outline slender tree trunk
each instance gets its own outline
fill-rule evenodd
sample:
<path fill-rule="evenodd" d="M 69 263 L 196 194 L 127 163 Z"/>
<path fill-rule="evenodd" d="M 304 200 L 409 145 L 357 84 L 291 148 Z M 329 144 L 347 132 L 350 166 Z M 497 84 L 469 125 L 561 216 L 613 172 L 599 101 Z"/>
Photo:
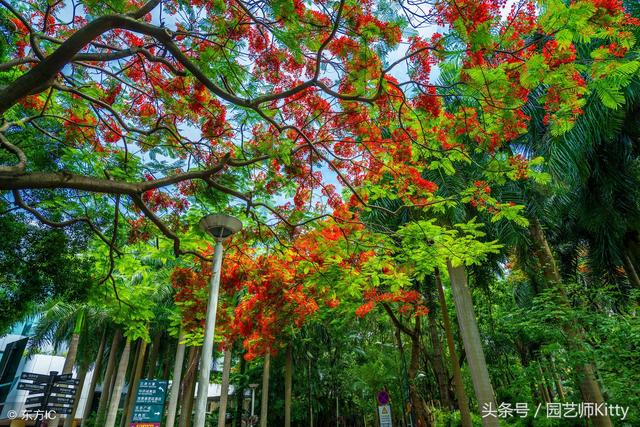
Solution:
<path fill-rule="evenodd" d="M 114 427 L 116 422 L 117 415 L 122 392 L 124 386 L 127 368 L 130 356 L 131 343 L 129 339 L 126 339 L 126 343 L 119 362 L 114 384 L 112 395 L 109 404 L 106 420 L 104 426 L 107 427 Z"/>
<path fill-rule="evenodd" d="M 438 386 L 442 406 L 448 411 L 452 409 L 449 392 L 448 381 L 448 374 L 443 359 L 442 350 L 436 322 L 436 313 L 432 309 L 428 314 L 428 328 L 431 342 L 433 349 L 433 366 Z M 433 294 L 431 290 L 427 290 L 427 295 L 430 307 L 435 307 L 435 303 L 433 300 Z"/>
<path fill-rule="evenodd" d="M 639 289 L 640 289 L 640 278 L 636 269 L 632 261 L 629 256 L 625 250 L 622 255 L 624 265 L 624 269 L 627 277 L 631 285 Z"/>
<path fill-rule="evenodd" d="M 566 400 L 566 396 L 560 378 L 557 373 L 558 372 L 556 368 L 554 360 L 552 356 L 550 356 L 549 361 L 551 365 L 551 373 L 553 380 L 555 384 L 556 391 L 561 401 L 563 402 Z"/>
<path fill-rule="evenodd" d="M 62 374 L 72 374 L 77 357 L 79 343 L 84 321 L 84 311 L 80 310 L 76 319 L 74 330 L 70 341 L 69 346 L 63 367 Z M 56 414 L 48 423 L 49 426 L 54 427 L 58 427 L 60 418 Z M 73 413 L 64 417 L 65 419 L 73 417 Z"/>
<path fill-rule="evenodd" d="M 224 352 L 223 370 L 222 374 L 221 391 L 218 420 L 218 427 L 226 427 L 226 413 L 228 397 L 229 387 L 229 379 L 230 375 L 231 363 L 232 354 L 231 349 L 226 349 Z"/>
<path fill-rule="evenodd" d="M 102 385 L 102 391 L 99 402 L 95 425 L 100 426 L 104 425 L 106 415 L 106 411 L 110 398 L 113 382 L 114 384 L 116 360 L 119 350 L 120 342 L 122 338 L 122 333 L 118 329 L 115 333 L 111 344 L 109 356 Z"/>
<path fill-rule="evenodd" d="M 84 388 L 84 385 L 88 369 L 87 363 L 81 363 L 78 374 L 78 385 L 72 406 L 71 413 L 65 417 L 64 427 L 71 427 L 77 411 L 82 393 Z"/>
<path fill-rule="evenodd" d="M 125 409 L 123 416 L 124 423 L 122 427 L 126 427 L 130 424 L 133 413 L 133 409 L 135 404 L 139 380 L 141 379 L 144 364 L 145 354 L 146 354 L 147 342 L 141 339 L 139 346 L 137 356 L 133 370 L 132 380 L 129 385 Z"/>
<path fill-rule="evenodd" d="M 309 420 L 309 427 L 313 427 L 313 419 L 314 415 L 313 411 L 312 392 L 311 369 L 311 360 L 309 357 L 308 362 L 308 398 Z"/>
<path fill-rule="evenodd" d="M 84 410 L 81 419 L 85 422 L 88 418 L 90 416 L 93 404 L 93 400 L 95 391 L 102 367 L 102 363 L 104 358 L 104 347 L 106 343 L 106 329 L 103 333 L 98 350 L 89 388 L 86 402 Z"/>
<path fill-rule="evenodd" d="M 285 427 L 291 427 L 291 406 L 292 384 L 292 373 L 293 369 L 292 362 L 292 344 L 289 342 L 287 346 L 285 357 L 285 398 L 284 402 L 285 420 Z"/>
<path fill-rule="evenodd" d="M 129 366 L 127 370 L 128 374 L 128 379 L 125 380 L 125 385 L 129 384 L 127 392 L 124 396 L 122 415 L 120 419 L 119 427 L 125 427 L 126 421 L 127 411 L 129 403 L 131 396 L 131 388 L 133 385 L 137 362 L 140 354 L 142 340 L 136 340 L 134 344 L 134 348 L 132 354 L 133 357 L 130 357 L 130 362 Z"/>
<path fill-rule="evenodd" d="M 270 366 L 270 351 L 268 350 L 264 357 L 263 376 L 262 381 L 261 400 L 260 427 L 267 427 L 268 413 L 268 402 L 269 388 Z"/>
<path fill-rule="evenodd" d="M 245 383 L 241 382 L 237 389 L 236 398 L 236 412 L 234 421 L 235 427 L 242 427 L 242 420 L 244 397 L 244 384 Z M 244 376 L 246 369 L 246 361 L 244 357 L 243 351 L 241 348 L 240 353 L 240 366 L 239 370 L 241 376 Z"/>
<path fill-rule="evenodd" d="M 411 349 L 410 360 L 407 373 L 409 384 L 409 392 L 416 419 L 416 425 L 419 427 L 424 427 L 432 425 L 431 414 L 419 391 L 415 382 L 418 370 L 420 358 L 421 317 L 416 316 L 415 320 L 413 333 L 409 335 L 411 340 Z"/>
<path fill-rule="evenodd" d="M 189 350 L 187 368 L 183 384 L 181 410 L 179 423 L 179 427 L 190 427 L 193 408 L 195 389 L 196 381 L 195 381 L 201 347 L 190 347 Z"/>
<path fill-rule="evenodd" d="M 178 399 L 180 394 L 180 385 L 184 360 L 185 344 L 183 343 L 184 337 L 184 331 L 180 329 L 176 351 L 170 395 L 166 421 L 166 427 L 174 427 L 177 410 Z"/>
<path fill-rule="evenodd" d="M 448 259 L 447 263 L 459 326 L 475 392 L 481 415 L 486 415 L 488 409 L 495 411 L 497 407 L 493 389 L 487 367 L 470 291 L 468 286 L 465 267 L 461 266 L 454 267 Z M 482 419 L 484 426 L 499 426 L 498 417 L 485 416 Z"/>
<path fill-rule="evenodd" d="M 461 416 L 461 423 L 462 427 L 472 427 L 472 423 L 471 414 L 465 389 L 454 341 L 444 290 L 439 272 L 436 268 L 435 273 L 436 286 L 438 293 L 439 305 L 442 316 L 450 358 L 454 381 L 455 392 Z"/>
<path fill-rule="evenodd" d="M 402 394 L 401 392 L 403 405 L 405 401 L 411 402 L 411 397 L 405 394 L 409 392 L 408 385 L 406 363 L 404 348 L 402 340 L 402 332 L 400 328 L 396 325 L 394 336 L 396 340 L 396 343 L 400 356 L 402 368 L 402 371 L 398 377 L 402 377 L 404 381 L 401 384 Z M 407 415 L 403 409 L 402 414 L 402 424 L 406 427 L 407 423 L 406 417 Z M 409 414 L 409 418 L 414 422 L 415 416 L 414 412 L 412 408 Z"/>
<path fill-rule="evenodd" d="M 154 336 L 153 341 L 150 347 L 149 351 L 149 355 L 148 366 L 146 374 L 146 378 L 151 379 L 155 377 L 156 372 L 156 368 L 158 356 L 160 349 L 161 344 L 162 332 L 157 332 Z"/>
<path fill-rule="evenodd" d="M 530 233 L 535 244 L 534 252 L 543 270 L 544 275 L 549 285 L 553 287 L 560 299 L 560 304 L 570 308 L 571 305 L 562 284 L 561 276 L 543 230 L 539 221 L 535 218 L 530 220 Z M 595 403 L 598 407 L 605 404 L 600 386 L 597 381 L 594 374 L 595 370 L 591 363 L 586 363 L 575 368 L 578 375 L 579 385 L 584 402 Z M 575 349 L 577 340 L 583 335 L 582 329 L 573 324 L 563 324 L 562 327 L 566 334 L 569 340 L 569 347 Z M 609 416 L 602 415 L 591 418 L 593 422 L 594 427 L 611 427 L 612 423 Z"/>
<path fill-rule="evenodd" d="M 539 363 L 536 363 L 538 372 L 539 380 L 539 388 L 543 399 L 545 403 L 550 403 L 551 401 L 551 397 L 548 391 L 545 378 Z"/>
<path fill-rule="evenodd" d="M 65 361 L 62 373 L 65 374 L 72 373 L 73 369 L 77 356 L 79 340 L 80 340 L 80 334 L 74 332 L 71 339 Z"/>

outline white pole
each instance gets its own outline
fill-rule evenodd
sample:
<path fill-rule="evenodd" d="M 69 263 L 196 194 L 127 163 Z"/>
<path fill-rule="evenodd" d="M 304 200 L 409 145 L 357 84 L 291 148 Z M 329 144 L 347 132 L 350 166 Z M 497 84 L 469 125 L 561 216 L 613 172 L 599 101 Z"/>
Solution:
<path fill-rule="evenodd" d="M 166 423 L 167 427 L 174 427 L 175 420 L 179 395 L 181 376 L 184 358 L 185 346 L 182 342 L 184 339 L 184 332 L 181 327 L 178 339 L 178 344 L 176 352 L 170 396 L 167 419 Z"/>
<path fill-rule="evenodd" d="M 252 391 L 251 406 L 251 417 L 253 417 L 255 413 L 254 409 L 255 397 L 255 387 L 252 387 Z"/>
<path fill-rule="evenodd" d="M 204 339 L 199 373 L 198 392 L 196 402 L 194 427 L 204 427 L 206 419 L 206 409 L 210 377 L 210 371 L 212 362 L 215 326 L 218 298 L 223 249 L 222 240 L 218 238 L 215 247 L 213 266 L 213 271 L 205 324 Z"/>

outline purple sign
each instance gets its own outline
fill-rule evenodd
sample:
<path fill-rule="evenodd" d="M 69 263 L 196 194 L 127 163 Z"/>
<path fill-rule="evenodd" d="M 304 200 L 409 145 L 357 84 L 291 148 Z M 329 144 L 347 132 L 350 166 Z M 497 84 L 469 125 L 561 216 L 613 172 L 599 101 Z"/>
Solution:
<path fill-rule="evenodd" d="M 383 390 L 383 391 L 378 392 L 377 396 L 377 400 L 379 405 L 386 405 L 389 403 L 390 399 L 388 392 Z"/>

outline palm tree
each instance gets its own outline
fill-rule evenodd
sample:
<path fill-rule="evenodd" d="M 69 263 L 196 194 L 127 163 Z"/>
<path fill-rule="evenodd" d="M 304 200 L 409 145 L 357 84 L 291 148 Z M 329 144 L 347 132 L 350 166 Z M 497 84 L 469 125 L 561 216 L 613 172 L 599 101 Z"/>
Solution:
<path fill-rule="evenodd" d="M 47 344 L 52 345 L 56 351 L 63 345 L 68 345 L 62 374 L 71 374 L 76 363 L 80 361 L 78 374 L 79 386 L 76 392 L 72 414 L 65 418 L 65 427 L 70 426 L 74 416 L 84 384 L 86 375 L 92 361 L 101 357 L 100 352 L 96 353 L 95 348 L 101 349 L 101 344 L 96 343 L 96 338 L 103 335 L 99 332 L 108 326 L 109 320 L 107 313 L 99 307 L 86 303 L 72 303 L 61 301 L 52 301 L 42 310 L 43 315 L 39 319 L 30 342 L 29 351 L 33 352 Z M 99 372 L 94 372 L 94 376 L 98 376 Z M 55 425 L 58 420 L 54 420 Z"/>

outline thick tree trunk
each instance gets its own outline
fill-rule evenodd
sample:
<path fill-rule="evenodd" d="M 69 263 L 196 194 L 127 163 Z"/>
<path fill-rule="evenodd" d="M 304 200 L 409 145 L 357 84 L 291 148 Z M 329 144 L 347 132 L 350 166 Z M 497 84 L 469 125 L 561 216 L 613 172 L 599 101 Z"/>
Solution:
<path fill-rule="evenodd" d="M 106 343 L 106 329 L 102 337 L 98 350 L 91 380 L 89 388 L 86 402 L 83 414 L 82 413 L 81 419 L 85 422 L 91 414 L 93 400 L 95 391 L 102 367 L 102 363 L 104 358 L 104 347 Z"/>
<path fill-rule="evenodd" d="M 267 427 L 268 415 L 268 400 L 269 390 L 270 368 L 270 352 L 269 349 L 265 355 L 263 370 L 261 397 L 260 427 Z"/>
<path fill-rule="evenodd" d="M 95 425 L 100 426 L 104 425 L 106 415 L 106 411 L 110 398 L 113 382 L 114 384 L 116 360 L 119 350 L 120 342 L 122 338 L 122 333 L 118 329 L 115 333 L 111 344 L 109 356 L 102 385 L 102 391 L 97 412 Z"/>
<path fill-rule="evenodd" d="M 222 374 L 221 391 L 218 420 L 218 427 L 226 427 L 226 413 L 228 397 L 229 387 L 229 379 L 230 375 L 231 363 L 232 354 L 231 349 L 226 349 L 224 352 L 223 370 Z"/>
<path fill-rule="evenodd" d="M 83 363 L 80 366 L 78 374 L 78 385 L 72 406 L 71 413 L 65 417 L 64 427 L 71 427 L 77 411 L 83 390 L 88 368 L 87 364 Z"/>
<path fill-rule="evenodd" d="M 150 347 L 149 351 L 148 368 L 147 366 L 146 377 L 148 379 L 154 379 L 156 372 L 156 368 L 158 356 L 160 349 L 161 344 L 162 332 L 157 332 L 154 336 L 153 341 Z"/>
<path fill-rule="evenodd" d="M 443 360 L 442 349 L 436 321 L 436 313 L 432 309 L 428 314 L 428 326 L 429 334 L 433 350 L 433 366 L 438 386 L 442 406 L 448 411 L 452 409 L 449 392 L 448 381 L 448 374 Z M 433 300 L 433 294 L 431 290 L 427 290 L 427 294 L 430 306 L 435 307 L 435 303 Z"/>
<path fill-rule="evenodd" d="M 125 381 L 126 373 L 129 360 L 131 343 L 129 339 L 126 339 L 126 343 L 119 362 L 114 384 L 112 395 L 109 404 L 105 423 L 104 424 L 105 427 L 113 427 L 115 426 L 118 410 L 122 392 Z"/>
<path fill-rule="evenodd" d="M 560 304 L 570 307 L 570 303 L 562 284 L 561 276 L 543 230 L 539 221 L 535 218 L 530 220 L 530 225 L 529 230 L 535 245 L 534 252 L 543 270 L 545 278 L 549 285 L 556 291 L 560 300 Z M 592 364 L 586 363 L 575 368 L 578 375 L 579 386 L 584 402 L 594 403 L 599 406 L 605 403 L 600 387 L 594 375 L 595 370 Z M 569 348 L 575 348 L 576 342 L 584 332 L 580 328 L 573 324 L 563 324 L 562 327 L 566 334 L 569 340 Z M 592 418 L 594 427 L 611 427 L 612 423 L 609 416 L 601 415 Z"/>
<path fill-rule="evenodd" d="M 285 427 L 291 427 L 291 406 L 292 384 L 292 373 L 293 369 L 292 358 L 292 347 L 291 343 L 288 343 L 285 356 L 285 398 L 284 402 L 285 420 Z"/>
<path fill-rule="evenodd" d="M 180 394 L 180 386 L 184 359 L 185 345 L 182 341 L 184 340 L 184 331 L 181 329 L 179 334 L 175 358 L 169 402 L 167 411 L 166 426 L 169 427 L 174 427 L 177 410 L 178 399 Z"/>
<path fill-rule="evenodd" d="M 191 427 L 191 420 L 193 409 L 195 389 L 196 381 L 195 381 L 201 347 L 190 347 L 189 350 L 187 368 L 183 384 L 181 410 L 179 423 L 179 427 Z"/>
<path fill-rule="evenodd" d="M 486 415 L 488 409 L 495 411 L 497 407 L 493 389 L 489 375 L 476 318 L 470 290 L 467 283 L 466 270 L 463 266 L 454 267 L 448 259 L 447 266 L 449 273 L 451 285 L 460 331 L 462 338 L 478 404 L 481 415 Z M 499 426 L 498 417 L 485 416 L 482 419 L 484 426 Z"/>
<path fill-rule="evenodd" d="M 65 361 L 62 373 L 65 374 L 73 372 L 73 369 L 77 355 L 79 341 L 80 339 L 80 333 L 74 333 L 71 339 Z"/>
<path fill-rule="evenodd" d="M 123 415 L 123 421 L 124 419 L 123 427 L 128 427 L 131 421 L 136 398 L 139 380 L 141 379 L 146 351 L 147 346 L 147 342 L 141 339 L 139 346 L 135 363 L 133 367 L 133 374 L 129 386 L 127 396 L 125 409 Z"/>
<path fill-rule="evenodd" d="M 443 287 L 439 271 L 436 269 L 435 273 L 436 287 L 438 292 L 438 296 L 440 309 L 442 315 L 443 321 L 453 374 L 455 391 L 457 401 L 461 416 L 461 423 L 462 427 L 472 427 L 472 423 L 471 414 L 468 402 L 468 398 L 465 391 L 462 376 L 455 345 Z"/>

